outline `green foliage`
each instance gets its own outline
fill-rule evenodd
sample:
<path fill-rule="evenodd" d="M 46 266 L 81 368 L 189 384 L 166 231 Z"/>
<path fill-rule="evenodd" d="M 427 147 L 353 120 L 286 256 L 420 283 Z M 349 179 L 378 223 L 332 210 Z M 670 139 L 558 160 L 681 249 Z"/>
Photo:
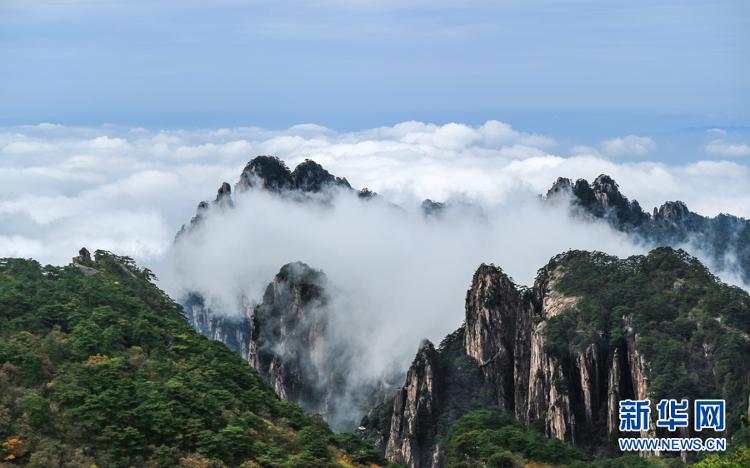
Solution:
<path fill-rule="evenodd" d="M 605 351 L 620 347 L 624 352 L 625 340 L 634 340 L 638 351 L 645 356 L 650 365 L 649 388 L 652 399 L 671 398 L 722 398 L 727 400 L 730 431 L 735 432 L 740 426 L 739 415 L 745 414 L 750 384 L 750 343 L 746 338 L 750 331 L 750 297 L 744 290 L 721 283 L 699 261 L 682 251 L 659 247 L 645 256 L 635 256 L 622 260 L 600 253 L 574 251 L 555 257 L 546 271 L 560 267 L 562 274 L 555 287 L 568 296 L 579 297 L 578 303 L 550 320 L 546 329 L 547 347 L 563 364 L 573 351 L 579 351 L 592 344 Z"/>
<path fill-rule="evenodd" d="M 181 459 L 204 460 L 209 464 L 235 466 L 252 461 L 267 466 L 322 466 L 331 464 L 336 441 L 325 424 L 305 415 L 298 406 L 279 400 L 248 364 L 220 343 L 211 342 L 190 328 L 182 316 L 181 308 L 150 282 L 154 275 L 135 266 L 132 260 L 99 251 L 89 266 L 43 267 L 31 260 L 9 259 L 0 262 L 0 398 L 0 443 L 8 447 L 4 456 L 13 455 L 13 462 L 35 466 L 89 465 L 108 466 L 175 466 Z"/>
<path fill-rule="evenodd" d="M 745 468 L 750 466 L 750 449 L 745 446 L 738 446 L 737 448 L 724 454 L 713 454 L 705 458 L 695 465 L 695 468 Z"/>
<path fill-rule="evenodd" d="M 373 447 L 373 445 L 366 441 L 359 435 L 350 433 L 344 433 L 335 435 L 337 445 L 345 451 L 355 463 L 368 465 L 370 464 L 385 465 L 386 462 L 382 454 Z"/>
<path fill-rule="evenodd" d="M 486 410 L 480 410 L 467 413 L 451 427 L 446 442 L 446 452 L 448 466 L 465 467 L 495 466 L 500 467 L 517 465 L 525 460 L 548 463 L 559 465 L 585 460 L 585 456 L 580 452 L 555 439 L 548 439 L 542 434 L 523 427 L 510 415 Z"/>

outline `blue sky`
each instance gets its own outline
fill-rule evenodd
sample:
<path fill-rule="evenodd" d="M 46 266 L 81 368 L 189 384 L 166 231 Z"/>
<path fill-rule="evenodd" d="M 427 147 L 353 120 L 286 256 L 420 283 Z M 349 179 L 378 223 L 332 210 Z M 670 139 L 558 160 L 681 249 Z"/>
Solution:
<path fill-rule="evenodd" d="M 356 130 L 413 119 L 438 123 L 455 121 L 475 125 L 496 118 L 528 131 L 546 133 L 569 143 L 632 134 L 647 135 L 674 143 L 661 146 L 664 159 L 679 158 L 688 148 L 705 144 L 705 130 L 717 126 L 745 138 L 750 121 L 750 2 L 720 0 L 676 1 L 502 0 L 498 1 L 346 0 L 289 1 L 179 0 L 113 2 L 105 0 L 0 0 L 0 125 L 51 122 L 76 125 L 122 124 L 164 128 L 246 125 L 282 128 L 307 121 L 343 130 Z"/>

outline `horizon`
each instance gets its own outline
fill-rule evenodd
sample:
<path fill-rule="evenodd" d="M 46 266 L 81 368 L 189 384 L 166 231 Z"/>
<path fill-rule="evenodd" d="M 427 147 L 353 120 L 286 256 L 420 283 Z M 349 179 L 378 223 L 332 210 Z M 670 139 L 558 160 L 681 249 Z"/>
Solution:
<path fill-rule="evenodd" d="M 741 157 L 750 155 L 750 84 L 744 79 L 750 72 L 750 4 L 737 0 L 680 2 L 672 1 L 600 2 L 581 0 L 520 2 L 515 0 L 455 2 L 450 1 L 328 0 L 281 2 L 222 0 L 218 2 L 135 1 L 124 4 L 107 0 L 6 0 L 0 4 L 0 127 L 46 122 L 89 127 L 107 124 L 155 129 L 185 129 L 255 126 L 279 130 L 307 122 L 349 132 L 414 120 L 439 124 L 454 122 L 475 126 L 492 119 L 568 141 L 600 140 L 632 134 L 665 140 L 654 157 L 659 161 L 680 163 L 706 157 L 698 143 L 702 131 L 718 127 L 730 133 L 721 141 L 742 148 Z"/>

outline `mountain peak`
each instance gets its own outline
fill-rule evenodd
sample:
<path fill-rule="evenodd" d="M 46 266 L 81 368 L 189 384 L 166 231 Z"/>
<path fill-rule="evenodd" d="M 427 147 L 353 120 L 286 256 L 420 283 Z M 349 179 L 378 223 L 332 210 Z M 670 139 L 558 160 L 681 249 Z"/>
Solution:
<path fill-rule="evenodd" d="M 229 183 L 223 182 L 217 192 L 217 195 L 214 203 L 222 207 L 227 206 L 232 206 L 233 204 L 231 196 L 231 187 Z"/>
<path fill-rule="evenodd" d="M 622 195 L 616 182 L 610 176 L 603 174 L 597 177 L 592 184 L 592 188 L 597 199 L 606 208 L 612 207 L 623 203 L 627 203 L 627 198 Z"/>
<path fill-rule="evenodd" d="M 675 223 L 677 223 L 687 218 L 690 212 L 686 204 L 681 201 L 670 201 L 665 203 L 658 208 L 654 208 L 653 214 L 654 220 L 663 220 Z"/>
<path fill-rule="evenodd" d="M 253 158 L 245 167 L 240 176 L 240 180 L 237 185 L 238 189 L 243 191 L 256 186 L 272 191 L 279 191 L 292 188 L 293 184 L 291 173 L 284 161 L 279 158 L 274 156 L 263 155 Z"/>
<path fill-rule="evenodd" d="M 294 188 L 301 191 L 308 192 L 318 192 L 325 187 L 337 186 L 349 189 L 352 187 L 345 178 L 336 177 L 330 173 L 319 164 L 311 159 L 307 159 L 298 165 L 291 174 L 291 178 Z"/>
<path fill-rule="evenodd" d="M 564 193 L 571 193 L 573 189 L 573 184 L 571 179 L 563 177 L 558 177 L 556 180 L 547 192 L 546 198 L 550 198 Z"/>

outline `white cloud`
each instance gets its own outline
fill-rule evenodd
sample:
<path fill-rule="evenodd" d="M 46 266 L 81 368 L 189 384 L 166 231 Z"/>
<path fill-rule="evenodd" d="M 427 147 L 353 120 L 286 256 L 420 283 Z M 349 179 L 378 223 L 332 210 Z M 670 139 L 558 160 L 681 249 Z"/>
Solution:
<path fill-rule="evenodd" d="M 339 132 L 310 123 L 278 131 L 249 127 L 158 131 L 111 127 L 88 128 L 47 125 L 0 128 L 0 255 L 33 255 L 46 262 L 66 263 L 80 245 L 111 249 L 150 262 L 160 256 L 171 243 L 176 230 L 193 215 L 197 201 L 213 198 L 221 181 L 235 183 L 245 163 L 257 154 L 277 154 L 292 167 L 306 158 L 314 159 L 338 176 L 346 177 L 355 187 L 367 187 L 404 206 L 415 206 L 423 199 L 472 198 L 489 205 L 512 204 L 516 193 L 544 193 L 558 176 L 592 179 L 604 172 L 616 178 L 625 194 L 639 200 L 645 210 L 669 200 L 684 200 L 691 209 L 711 216 L 725 211 L 750 218 L 750 172 L 747 166 L 734 162 L 713 160 L 674 166 L 653 162 L 619 162 L 606 159 L 594 148 L 576 147 L 568 158 L 556 153 L 557 142 L 543 135 L 521 132 L 502 122 L 490 121 L 477 127 L 457 123 L 438 125 L 413 121 L 355 132 Z M 96 222 L 108 216 L 112 219 L 127 219 L 128 223 Z"/>
<path fill-rule="evenodd" d="M 604 153 L 611 156 L 644 156 L 654 151 L 655 147 L 655 143 L 650 137 L 646 137 L 634 135 L 627 135 L 627 136 L 603 141 L 601 146 Z"/>
<path fill-rule="evenodd" d="M 359 367 L 375 373 L 391 364 L 387 357 L 406 364 L 422 336 L 436 340 L 461 324 L 464 294 L 474 269 L 481 262 L 495 262 L 522 284 L 530 284 L 536 271 L 553 255 L 570 248 L 597 249 L 624 256 L 644 250 L 607 226 L 572 220 L 563 207 L 544 207 L 535 200 L 558 176 L 592 179 L 603 172 L 616 178 L 625 194 L 638 199 L 646 210 L 667 200 L 684 200 L 692 210 L 709 215 L 727 212 L 750 217 L 750 169 L 738 162 L 711 160 L 682 165 L 608 160 L 592 147 L 574 147 L 569 158 L 555 153 L 557 143 L 547 136 L 521 132 L 504 123 L 491 121 L 476 127 L 456 123 L 441 125 L 413 122 L 347 133 L 309 124 L 276 131 L 251 127 L 160 131 L 109 127 L 73 128 L 46 125 L 0 129 L 0 256 L 34 257 L 43 262 L 67 263 L 81 246 L 106 249 L 132 256 L 158 273 L 166 290 L 177 297 L 186 290 L 198 290 L 216 304 L 232 304 L 242 293 L 255 300 L 282 264 L 299 259 L 325 271 L 336 290 L 335 308 L 347 335 L 368 346 L 356 355 L 368 364 Z M 260 193 L 248 193 L 238 198 L 236 212 L 211 214 L 202 233 L 175 247 L 174 233 L 193 216 L 199 200 L 212 199 L 223 180 L 234 184 L 247 161 L 259 154 L 277 154 L 291 167 L 310 157 L 357 187 L 368 187 L 405 208 L 397 211 L 384 202 L 362 204 L 353 196 L 339 196 L 325 209 L 305 207 Z M 483 205 L 484 219 L 449 212 L 443 223 L 426 220 L 415 212 L 423 198 L 470 200 Z"/>
<path fill-rule="evenodd" d="M 705 152 L 710 155 L 724 157 L 741 157 L 750 156 L 750 145 L 743 143 L 729 143 L 717 138 L 705 146 Z"/>
<path fill-rule="evenodd" d="M 591 156 L 598 157 L 602 155 L 599 150 L 593 147 L 585 145 L 576 145 L 570 149 L 570 154 L 574 156 Z"/>
<path fill-rule="evenodd" d="M 155 268 L 168 292 L 179 298 L 189 291 L 202 294 L 218 313 L 237 314 L 241 309 L 239 298 L 260 299 L 266 285 L 283 264 L 298 260 L 325 271 L 334 294 L 329 339 L 344 339 L 361 347 L 352 356 L 354 362 L 350 373 L 363 377 L 376 377 L 397 362 L 402 370 L 413 357 L 415 347 L 424 336 L 436 342 L 461 325 L 466 288 L 477 266 L 483 262 L 497 264 L 522 284 L 531 284 L 538 269 L 557 253 L 572 248 L 605 250 L 618 255 L 640 253 L 644 249 L 604 224 L 579 222 L 570 217 L 565 207 L 545 205 L 537 201 L 533 190 L 508 183 L 507 190 L 513 189 L 512 201 L 483 206 L 484 217 L 448 210 L 441 219 L 426 219 L 414 208 L 402 210 L 378 200 L 363 202 L 352 193 L 340 193 L 324 206 L 298 203 L 260 191 L 245 192 L 236 197 L 236 210 L 210 211 L 202 225 L 181 239 L 167 254 L 165 263 Z M 468 186 L 472 181 L 459 174 L 462 182 Z"/>

